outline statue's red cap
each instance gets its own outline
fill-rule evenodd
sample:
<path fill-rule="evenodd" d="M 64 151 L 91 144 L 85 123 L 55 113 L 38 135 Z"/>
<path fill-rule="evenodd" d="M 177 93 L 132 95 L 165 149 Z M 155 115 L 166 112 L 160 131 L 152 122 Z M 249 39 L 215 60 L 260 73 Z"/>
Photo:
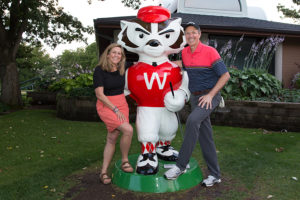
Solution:
<path fill-rule="evenodd" d="M 169 19 L 171 15 L 169 10 L 160 6 L 148 6 L 141 8 L 138 12 L 137 17 L 141 20 L 148 23 L 159 23 L 165 21 Z"/>

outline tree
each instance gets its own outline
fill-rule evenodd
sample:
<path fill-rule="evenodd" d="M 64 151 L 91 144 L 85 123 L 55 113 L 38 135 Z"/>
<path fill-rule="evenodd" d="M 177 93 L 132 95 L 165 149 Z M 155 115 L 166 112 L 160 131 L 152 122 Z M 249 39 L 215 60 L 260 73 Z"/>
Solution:
<path fill-rule="evenodd" d="M 92 33 L 92 27 L 84 27 L 78 19 L 64 12 L 62 7 L 58 7 L 58 0 L 0 0 L 0 68 L 1 90 L 1 95 L 0 100 L 6 104 L 11 105 L 18 106 L 22 105 L 17 65 L 16 60 L 16 55 L 20 46 L 21 42 L 37 43 L 37 44 L 43 41 L 48 45 L 54 47 L 59 44 L 76 40 L 80 41 L 84 40 L 84 33 Z"/>
<path fill-rule="evenodd" d="M 50 68 L 52 68 L 55 73 L 54 63 L 53 65 L 53 63 L 54 59 L 49 56 L 42 48 L 41 46 L 35 46 L 27 44 L 21 43 L 21 44 L 17 53 L 16 58 L 17 66 L 18 64 L 19 78 L 20 82 L 36 77 L 41 77 L 44 73 L 45 69 Z"/>
<path fill-rule="evenodd" d="M 300 22 L 300 8 L 298 7 L 297 9 L 293 7 L 292 8 L 288 8 L 283 5 L 279 4 L 278 5 L 277 7 L 278 11 L 282 12 L 285 17 L 294 19 L 296 21 Z M 292 0 L 295 5 L 300 6 L 300 0 Z"/>
<path fill-rule="evenodd" d="M 134 9 L 138 9 L 139 8 L 141 4 L 141 0 L 121 0 L 121 1 L 124 5 L 126 7 L 130 7 Z M 92 0 L 87 0 L 90 5 L 92 2 Z M 103 1 L 105 0 L 101 0 L 99 1 Z"/>
<path fill-rule="evenodd" d="M 141 1 L 139 0 L 122 0 L 122 4 L 123 2 L 126 7 L 130 7 L 134 9 L 138 9 L 141 4 Z"/>
<path fill-rule="evenodd" d="M 75 51 L 65 50 L 59 57 L 58 55 L 56 63 L 57 67 L 56 68 L 60 71 L 59 74 L 62 77 L 69 77 L 69 76 L 73 77 L 82 73 L 92 73 L 93 70 L 96 66 L 98 62 L 97 48 L 97 44 L 94 42 L 86 47 L 85 49 L 81 48 L 77 48 L 77 50 Z"/>

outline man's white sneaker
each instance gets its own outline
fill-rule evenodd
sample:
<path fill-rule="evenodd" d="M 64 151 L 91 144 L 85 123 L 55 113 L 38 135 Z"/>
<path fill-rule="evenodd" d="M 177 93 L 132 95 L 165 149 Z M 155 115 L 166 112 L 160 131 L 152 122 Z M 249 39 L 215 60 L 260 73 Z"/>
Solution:
<path fill-rule="evenodd" d="M 175 166 L 167 171 L 166 171 L 164 175 L 166 179 L 173 180 L 175 179 L 182 174 L 186 172 L 186 169 L 182 171 L 183 170 L 180 170 L 175 164 Z"/>
<path fill-rule="evenodd" d="M 205 187 L 210 187 L 214 185 L 216 183 L 221 183 L 221 179 L 218 179 L 211 175 L 209 175 L 207 179 L 203 180 L 202 185 L 207 186 Z"/>

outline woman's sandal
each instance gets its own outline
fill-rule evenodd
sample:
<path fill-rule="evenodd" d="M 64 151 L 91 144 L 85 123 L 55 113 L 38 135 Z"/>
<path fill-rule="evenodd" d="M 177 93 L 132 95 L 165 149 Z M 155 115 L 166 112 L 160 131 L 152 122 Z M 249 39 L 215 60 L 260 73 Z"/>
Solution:
<path fill-rule="evenodd" d="M 129 173 L 133 172 L 134 169 L 132 167 L 128 161 L 126 161 L 121 164 L 121 168 L 124 172 Z"/>
<path fill-rule="evenodd" d="M 101 182 L 106 185 L 111 183 L 111 178 L 106 174 L 108 173 L 102 173 L 102 175 L 101 173 L 99 177 Z"/>

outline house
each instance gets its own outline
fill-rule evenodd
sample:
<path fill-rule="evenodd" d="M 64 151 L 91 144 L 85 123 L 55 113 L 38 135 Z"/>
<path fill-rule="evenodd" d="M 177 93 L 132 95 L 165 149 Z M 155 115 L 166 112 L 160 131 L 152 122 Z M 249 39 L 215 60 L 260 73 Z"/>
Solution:
<path fill-rule="evenodd" d="M 235 44 L 244 34 L 242 46 L 242 50 L 238 56 L 237 63 L 238 67 L 241 68 L 243 60 L 254 42 L 258 42 L 264 38 L 276 35 L 285 37 L 285 40 L 280 44 L 275 53 L 268 71 L 277 77 L 278 80 L 282 81 L 284 87 L 289 87 L 295 74 L 300 71 L 300 25 L 289 24 L 269 21 L 265 20 L 263 14 L 257 10 L 248 10 L 246 0 L 212 0 L 208 1 L 202 0 L 180 0 L 174 1 L 177 5 L 177 13 L 172 13 L 172 17 L 181 17 L 183 26 L 189 22 L 192 21 L 200 25 L 202 32 L 201 40 L 205 43 L 209 43 L 215 40 L 220 44 L 225 44 L 228 40 L 232 40 Z M 100 18 L 94 20 L 94 24 L 97 42 L 100 55 L 108 44 L 117 40 L 117 36 L 120 29 L 120 21 L 137 17 L 135 16 L 126 16 L 122 17 Z M 127 59 L 132 60 L 136 60 L 137 56 L 127 52 Z M 258 19 L 250 18 L 248 14 L 257 12 L 257 16 L 263 19 Z"/>

